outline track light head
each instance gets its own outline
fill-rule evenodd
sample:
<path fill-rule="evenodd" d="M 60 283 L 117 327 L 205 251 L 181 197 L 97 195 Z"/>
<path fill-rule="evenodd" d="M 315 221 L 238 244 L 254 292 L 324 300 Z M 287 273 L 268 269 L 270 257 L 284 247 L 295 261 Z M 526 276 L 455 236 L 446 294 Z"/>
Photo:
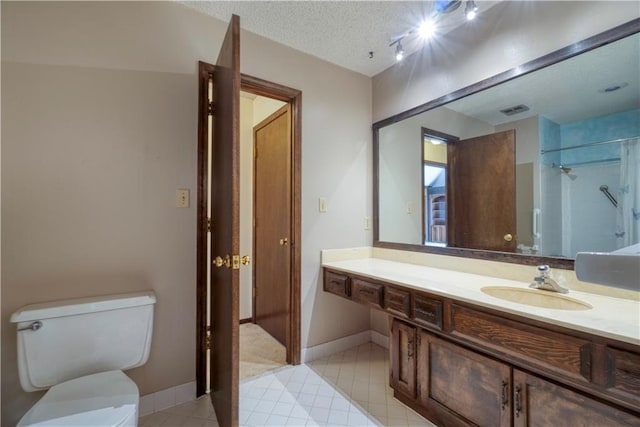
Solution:
<path fill-rule="evenodd" d="M 418 28 L 418 33 L 421 38 L 426 40 L 430 38 L 435 34 L 436 30 L 436 25 L 435 21 L 431 19 L 426 19 L 428 20 L 423 21 Z"/>
<path fill-rule="evenodd" d="M 476 17 L 478 8 L 474 0 L 467 0 L 466 3 L 465 12 L 466 18 L 468 21 L 472 20 Z"/>
<path fill-rule="evenodd" d="M 398 40 L 395 55 L 395 57 L 398 62 L 402 61 L 402 60 L 404 57 L 404 50 L 402 47 L 401 42 L 402 41 Z"/>

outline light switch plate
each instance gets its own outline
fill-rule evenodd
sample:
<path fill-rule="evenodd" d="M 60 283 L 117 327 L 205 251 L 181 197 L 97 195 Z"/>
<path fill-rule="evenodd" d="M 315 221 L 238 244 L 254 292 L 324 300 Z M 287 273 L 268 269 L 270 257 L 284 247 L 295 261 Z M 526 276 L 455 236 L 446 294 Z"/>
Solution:
<path fill-rule="evenodd" d="M 183 208 L 188 208 L 190 204 L 190 191 L 187 189 L 180 189 L 176 190 L 176 207 Z"/>
<path fill-rule="evenodd" d="M 328 212 L 327 211 L 327 201 L 325 197 L 319 197 L 319 212 L 324 213 Z"/>

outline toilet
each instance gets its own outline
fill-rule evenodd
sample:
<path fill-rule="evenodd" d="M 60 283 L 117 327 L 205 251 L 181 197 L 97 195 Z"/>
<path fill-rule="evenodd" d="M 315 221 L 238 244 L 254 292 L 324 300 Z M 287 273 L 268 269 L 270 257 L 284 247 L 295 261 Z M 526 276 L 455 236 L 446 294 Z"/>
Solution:
<path fill-rule="evenodd" d="M 18 426 L 137 426 L 139 393 L 135 383 L 121 371 L 143 365 L 148 359 L 152 335 L 154 305 L 157 299 L 152 291 L 76 299 L 28 305 L 13 313 L 9 321 L 17 324 L 18 370 L 21 386 L 27 392 L 49 389 L 46 393 L 19 421 Z"/>

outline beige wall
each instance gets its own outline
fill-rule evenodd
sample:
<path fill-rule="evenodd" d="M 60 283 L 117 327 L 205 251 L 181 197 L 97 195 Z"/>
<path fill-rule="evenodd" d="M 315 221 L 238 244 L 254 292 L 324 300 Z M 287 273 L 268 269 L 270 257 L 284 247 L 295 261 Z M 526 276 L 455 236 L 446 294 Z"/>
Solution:
<path fill-rule="evenodd" d="M 17 381 L 15 331 L 7 316 L 25 303 L 153 288 L 159 297 L 150 362 L 130 373 L 144 394 L 192 381 L 195 375 L 195 210 L 197 102 L 197 60 L 214 62 L 227 24 L 202 15 L 176 3 L 164 2 L 2 3 L 2 226 L 2 425 L 13 425 L 39 395 L 23 393 Z M 242 32 L 241 72 L 302 90 L 302 119 L 302 348 L 369 329 L 369 311 L 321 292 L 319 249 L 371 244 L 371 232 L 363 229 L 362 218 L 371 214 L 371 80 L 247 32 Z M 175 189 L 191 188 L 193 205 L 187 209 L 175 208 Z M 328 197 L 329 212 L 317 213 L 317 197 Z"/>
<path fill-rule="evenodd" d="M 253 247 L 253 237 L 252 233 L 253 225 L 253 121 L 254 99 L 241 95 L 240 102 L 240 253 L 243 255 L 247 254 L 251 256 Z M 240 269 L 239 310 L 239 319 L 244 319 L 252 317 L 252 268 Z"/>

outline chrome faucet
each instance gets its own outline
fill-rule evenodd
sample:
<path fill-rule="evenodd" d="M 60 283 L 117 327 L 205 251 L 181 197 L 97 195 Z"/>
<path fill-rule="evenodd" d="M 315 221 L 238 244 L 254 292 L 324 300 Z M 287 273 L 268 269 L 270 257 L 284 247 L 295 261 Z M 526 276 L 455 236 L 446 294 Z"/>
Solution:
<path fill-rule="evenodd" d="M 550 267 L 547 265 L 540 265 L 536 267 L 539 275 L 535 277 L 533 282 L 528 286 L 531 288 L 563 293 L 563 294 L 568 293 L 568 289 L 561 286 L 555 281 L 550 277 Z"/>

